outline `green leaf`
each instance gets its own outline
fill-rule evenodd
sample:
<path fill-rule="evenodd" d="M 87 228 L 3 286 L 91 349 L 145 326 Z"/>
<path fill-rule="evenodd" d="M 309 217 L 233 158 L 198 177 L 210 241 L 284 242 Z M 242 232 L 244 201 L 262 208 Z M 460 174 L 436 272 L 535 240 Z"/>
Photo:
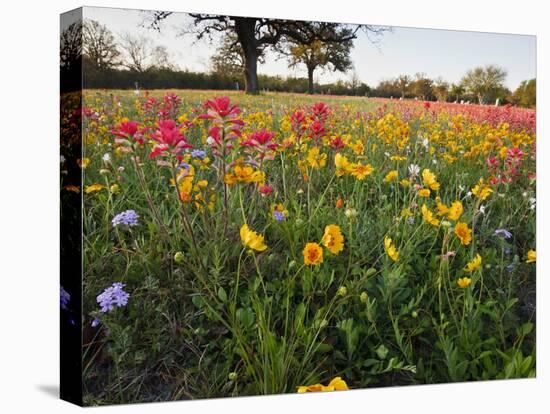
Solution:
<path fill-rule="evenodd" d="M 218 296 L 221 301 L 225 303 L 227 300 L 227 294 L 223 287 L 220 287 L 218 290 Z"/>
<path fill-rule="evenodd" d="M 386 358 L 389 351 L 383 344 L 379 346 L 375 351 L 378 357 L 383 360 L 384 359 Z"/>

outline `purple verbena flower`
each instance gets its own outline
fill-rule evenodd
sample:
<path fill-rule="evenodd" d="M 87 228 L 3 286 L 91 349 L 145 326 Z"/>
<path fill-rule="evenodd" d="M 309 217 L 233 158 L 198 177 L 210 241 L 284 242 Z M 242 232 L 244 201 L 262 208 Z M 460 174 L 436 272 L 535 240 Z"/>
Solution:
<path fill-rule="evenodd" d="M 508 230 L 504 229 L 496 229 L 494 233 L 495 235 L 496 236 L 501 237 L 506 239 L 510 239 L 512 236 L 512 235 Z"/>
<path fill-rule="evenodd" d="M 129 294 L 123 290 L 125 284 L 116 281 L 113 285 L 105 289 L 96 299 L 101 308 L 101 312 L 105 313 L 111 311 L 116 307 L 121 307 L 125 306 L 128 302 Z"/>
<path fill-rule="evenodd" d="M 112 225 L 115 226 L 122 224 L 132 227 L 133 226 L 137 226 L 138 224 L 139 215 L 133 210 L 126 210 L 116 215 L 112 220 Z"/>
<path fill-rule="evenodd" d="M 60 303 L 61 309 L 66 310 L 68 309 L 68 305 L 71 297 L 69 293 L 61 286 L 60 293 Z"/>
<path fill-rule="evenodd" d="M 283 212 L 279 211 L 274 211 L 273 214 L 274 218 L 278 221 L 280 222 L 285 220 L 285 216 Z"/>
<path fill-rule="evenodd" d="M 203 150 L 196 149 L 191 152 L 191 156 L 194 158 L 204 159 L 206 156 L 206 152 Z"/>

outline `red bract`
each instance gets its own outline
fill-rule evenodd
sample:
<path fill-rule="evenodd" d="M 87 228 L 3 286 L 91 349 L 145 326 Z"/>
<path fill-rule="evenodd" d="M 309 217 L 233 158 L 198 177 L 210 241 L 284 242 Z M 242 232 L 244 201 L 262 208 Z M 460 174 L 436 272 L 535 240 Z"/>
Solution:
<path fill-rule="evenodd" d="M 322 102 L 318 102 L 312 106 L 312 109 L 313 115 L 317 120 L 321 121 L 325 121 L 329 114 L 329 106 Z"/>
<path fill-rule="evenodd" d="M 242 146 L 253 148 L 259 155 L 260 159 L 273 159 L 274 157 L 273 151 L 277 149 L 278 144 L 272 141 L 275 135 L 276 134 L 263 129 L 250 134 L 246 140 L 241 142 Z"/>
<path fill-rule="evenodd" d="M 425 101 L 423 105 L 425 109 L 430 109 L 431 105 L 431 103 L 427 101 Z"/>
<path fill-rule="evenodd" d="M 225 150 L 234 148 L 231 142 L 241 136 L 241 128 L 245 123 L 237 116 L 241 113 L 237 105 L 231 105 L 229 97 L 217 97 L 213 99 L 208 100 L 203 104 L 208 113 L 199 115 L 199 118 L 212 121 L 212 126 L 209 130 L 209 136 L 207 143 L 212 146 L 214 155 L 224 157 L 227 155 Z"/>
<path fill-rule="evenodd" d="M 345 147 L 345 144 L 340 136 L 337 136 L 330 140 L 329 145 L 331 148 L 336 149 L 341 149 Z"/>
<path fill-rule="evenodd" d="M 132 138 L 137 131 L 138 129 L 138 122 L 134 121 L 127 121 L 119 124 L 115 126 L 113 130 L 111 132 L 115 135 L 124 138 Z"/>
<path fill-rule="evenodd" d="M 193 147 L 186 140 L 185 136 L 180 131 L 175 121 L 171 120 L 162 120 L 158 122 L 158 128 L 152 138 L 157 142 L 154 146 L 150 154 L 150 158 L 154 158 L 160 155 L 165 156 L 171 153 L 179 157 L 184 149 Z"/>
<path fill-rule="evenodd" d="M 141 145 L 144 143 L 144 139 L 143 135 L 145 130 L 138 131 L 139 122 L 131 121 L 127 121 L 116 125 L 111 131 L 116 137 L 115 139 L 115 143 L 124 153 L 133 152 L 133 145 L 132 141 L 137 143 Z"/>
<path fill-rule="evenodd" d="M 491 169 L 497 169 L 499 166 L 500 162 L 498 158 L 494 156 L 490 157 L 486 160 L 486 163 L 490 170 Z"/>
<path fill-rule="evenodd" d="M 319 138 L 323 137 L 326 133 L 326 131 L 323 124 L 316 120 L 311 124 L 310 128 L 311 134 L 310 132 L 310 137 L 315 138 Z"/>
<path fill-rule="evenodd" d="M 229 97 L 225 96 L 221 97 L 216 97 L 213 99 L 205 101 L 204 107 L 207 109 L 207 113 L 199 116 L 200 119 L 209 119 L 213 120 L 217 118 L 229 118 L 225 120 L 227 121 L 241 124 L 244 124 L 244 121 L 235 119 L 238 114 L 240 114 L 240 110 L 237 105 L 231 105 Z"/>

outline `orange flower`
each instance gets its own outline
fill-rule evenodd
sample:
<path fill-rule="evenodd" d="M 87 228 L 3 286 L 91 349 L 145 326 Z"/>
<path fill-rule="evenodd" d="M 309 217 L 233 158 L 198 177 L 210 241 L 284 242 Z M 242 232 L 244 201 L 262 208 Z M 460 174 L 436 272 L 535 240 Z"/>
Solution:
<path fill-rule="evenodd" d="M 318 243 L 311 242 L 306 244 L 303 251 L 304 259 L 304 265 L 318 265 L 323 262 L 323 251 L 321 247 Z"/>
<path fill-rule="evenodd" d="M 469 229 L 467 224 L 462 222 L 460 222 L 456 224 L 454 232 L 456 236 L 460 239 L 461 243 L 461 244 L 466 246 L 469 245 L 472 239 L 472 233 L 471 229 Z"/>

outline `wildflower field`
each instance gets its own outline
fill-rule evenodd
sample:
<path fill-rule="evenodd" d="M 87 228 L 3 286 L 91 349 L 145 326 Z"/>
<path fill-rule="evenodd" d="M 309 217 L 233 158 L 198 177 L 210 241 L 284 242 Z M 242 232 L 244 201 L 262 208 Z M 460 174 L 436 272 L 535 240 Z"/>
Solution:
<path fill-rule="evenodd" d="M 62 182 L 62 197 L 83 197 L 83 229 L 84 389 L 86 405 L 353 389 L 387 386 L 535 377 L 535 205 L 535 111 L 517 108 L 374 99 L 265 93 L 258 96 L 216 91 L 87 91 L 83 95 L 83 156 L 78 162 L 84 176 L 82 189 Z"/>

